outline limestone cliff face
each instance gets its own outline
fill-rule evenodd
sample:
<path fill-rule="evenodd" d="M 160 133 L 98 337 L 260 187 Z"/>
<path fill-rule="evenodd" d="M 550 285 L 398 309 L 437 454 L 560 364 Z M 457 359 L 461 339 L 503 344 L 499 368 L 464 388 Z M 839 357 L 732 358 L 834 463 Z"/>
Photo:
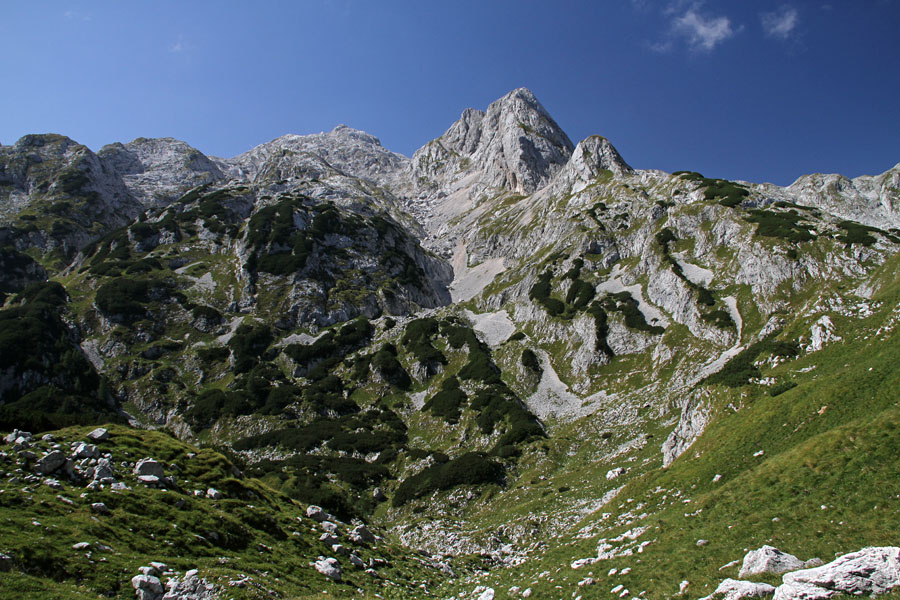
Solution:
<path fill-rule="evenodd" d="M 119 174 L 131 194 L 146 206 L 165 205 L 176 199 L 192 188 L 223 180 L 225 176 L 215 162 L 184 142 L 170 138 L 139 138 L 126 144 L 116 143 L 105 146 L 97 153 L 102 161 Z"/>
<path fill-rule="evenodd" d="M 843 218 L 859 222 L 866 225 L 887 229 L 900 227 L 900 163 L 881 175 L 873 176 L 862 176 L 852 179 L 836 174 L 816 174 L 802 176 L 783 191 L 798 204 L 816 207 Z"/>
<path fill-rule="evenodd" d="M 25 136 L 12 146 L 0 146 L 0 224 L 0 244 L 10 244 L 21 250 L 36 247 L 45 252 L 55 251 L 70 258 L 81 247 L 96 238 L 99 233 L 127 223 L 139 213 L 142 207 L 125 186 L 119 174 L 88 148 L 64 136 L 46 134 Z"/>
<path fill-rule="evenodd" d="M 574 148 L 573 144 L 531 92 L 524 88 L 519 88 L 491 104 L 485 113 L 468 108 L 445 134 L 415 153 L 412 160 L 414 177 L 432 180 L 440 186 L 449 184 L 460 171 L 479 171 L 478 182 L 486 186 L 500 188 L 522 194 L 529 194 L 542 187 L 568 162 Z"/>

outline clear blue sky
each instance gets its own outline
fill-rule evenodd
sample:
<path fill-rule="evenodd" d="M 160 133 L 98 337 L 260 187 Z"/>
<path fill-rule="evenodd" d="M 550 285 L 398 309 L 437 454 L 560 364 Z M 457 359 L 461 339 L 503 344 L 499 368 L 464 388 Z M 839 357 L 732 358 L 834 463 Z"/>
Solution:
<path fill-rule="evenodd" d="M 900 0 L 706 0 L 635 0 L 327 1 L 156 1 L 22 2 L 0 4 L 0 55 L 4 56 L 0 100 L 0 142 L 10 144 L 26 133 L 58 132 L 96 149 L 109 142 L 160 136 L 179 137 L 209 155 L 232 156 L 285 133 L 315 133 L 344 123 L 377 135 L 386 147 L 407 155 L 448 128 L 466 106 L 480 108 L 518 86 L 529 87 L 575 142 L 595 133 L 607 136 L 634 167 L 697 170 L 709 176 L 788 184 L 804 172 L 839 172 L 851 176 L 880 173 L 900 161 Z"/>

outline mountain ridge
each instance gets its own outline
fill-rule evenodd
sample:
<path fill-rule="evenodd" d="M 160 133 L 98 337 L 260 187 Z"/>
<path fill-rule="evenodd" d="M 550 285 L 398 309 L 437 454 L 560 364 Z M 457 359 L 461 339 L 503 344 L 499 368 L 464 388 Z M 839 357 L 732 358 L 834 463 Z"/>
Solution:
<path fill-rule="evenodd" d="M 96 154 L 61 136 L 32 136 L 0 149 L 0 183 L 3 307 L 0 311 L 0 419 L 10 427 L 41 429 L 126 416 L 135 427 L 166 430 L 189 442 L 222 450 L 246 472 L 281 494 L 383 527 L 396 543 L 448 559 L 465 577 L 440 583 L 447 595 L 477 596 L 476 583 L 556 594 L 554 585 L 598 597 L 579 568 L 602 561 L 638 575 L 590 576 L 646 589 L 650 597 L 674 596 L 685 577 L 708 596 L 720 577 L 719 567 L 744 548 L 774 541 L 834 552 L 890 542 L 865 512 L 841 513 L 852 534 L 813 510 L 839 496 L 856 507 L 882 484 L 897 437 L 872 425 L 879 419 L 894 423 L 891 362 L 898 309 L 898 166 L 877 177 L 805 176 L 787 188 L 631 167 L 606 138 L 594 135 L 574 145 L 531 92 L 520 87 L 480 111 L 468 108 L 444 133 L 408 158 L 390 151 L 374 136 L 343 126 L 313 136 L 284 135 L 229 159 L 208 157 L 170 137 L 109 145 Z M 852 449 L 827 457 L 832 471 L 815 470 L 816 448 L 834 449 L 847 434 L 864 441 L 874 474 L 855 476 L 861 455 Z M 801 491 L 767 475 L 774 470 L 808 482 Z M 748 516 L 736 531 L 716 501 Z M 475 552 L 492 564 L 480 574 L 464 565 Z M 754 517 L 777 505 L 784 528 Z M 832 536 L 818 542 L 806 521 Z M 710 547 L 695 541 L 716 534 Z"/>

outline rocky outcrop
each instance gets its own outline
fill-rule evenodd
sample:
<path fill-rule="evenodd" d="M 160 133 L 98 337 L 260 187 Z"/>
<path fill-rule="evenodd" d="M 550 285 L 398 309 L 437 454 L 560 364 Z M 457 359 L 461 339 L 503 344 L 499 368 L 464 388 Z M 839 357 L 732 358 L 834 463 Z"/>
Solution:
<path fill-rule="evenodd" d="M 790 572 L 783 577 L 783 584 L 776 589 L 774 600 L 824 600 L 840 594 L 860 596 L 864 594 L 874 596 L 886 593 L 900 586 L 900 547 L 869 547 L 856 552 L 844 555 L 827 564 L 814 568 Z"/>
<path fill-rule="evenodd" d="M 794 556 L 769 545 L 765 545 L 758 549 L 751 551 L 744 557 L 742 566 L 739 573 L 740 579 L 766 574 L 772 574 L 776 575 L 804 568 L 805 563 Z"/>
<path fill-rule="evenodd" d="M 116 143 L 105 146 L 99 150 L 98 155 L 104 163 L 120 175 L 127 189 L 145 206 L 166 205 L 196 186 L 213 183 L 226 177 L 214 162 L 199 151 L 184 142 L 170 138 L 138 138 L 126 144 Z"/>
<path fill-rule="evenodd" d="M 416 152 L 412 157 L 413 174 L 442 186 L 462 168 L 478 172 L 477 180 L 484 186 L 528 194 L 544 186 L 568 161 L 574 148 L 573 144 L 533 94 L 525 88 L 519 88 L 491 104 L 485 113 L 471 109 L 464 111 L 460 119 L 442 136 Z"/>
<path fill-rule="evenodd" d="M 71 258 L 81 248 L 107 231 L 131 221 L 143 207 L 129 192 L 118 173 L 88 148 L 64 136 L 53 134 L 26 135 L 13 145 L 0 147 L 0 246 L 11 245 L 20 250 L 36 247 L 43 252 L 56 250 Z M 45 216 L 46 221 L 16 221 L 17 215 L 26 207 L 34 214 Z"/>
<path fill-rule="evenodd" d="M 802 176 L 784 190 L 785 194 L 798 204 L 815 207 L 839 217 L 879 228 L 888 229 L 900 227 L 900 163 L 879 176 L 862 176 L 852 179 L 836 174 L 815 174 Z"/>
<path fill-rule="evenodd" d="M 709 407 L 695 397 L 690 397 L 683 407 L 679 421 L 675 428 L 665 440 L 662 447 L 663 459 L 663 466 L 667 467 L 679 456 L 687 450 L 705 429 L 710 417 Z"/>
<path fill-rule="evenodd" d="M 712 594 L 701 599 L 702 600 L 740 600 L 748 598 L 761 598 L 769 596 L 774 593 L 776 588 L 767 584 L 735 580 L 730 578 L 723 580 Z"/>

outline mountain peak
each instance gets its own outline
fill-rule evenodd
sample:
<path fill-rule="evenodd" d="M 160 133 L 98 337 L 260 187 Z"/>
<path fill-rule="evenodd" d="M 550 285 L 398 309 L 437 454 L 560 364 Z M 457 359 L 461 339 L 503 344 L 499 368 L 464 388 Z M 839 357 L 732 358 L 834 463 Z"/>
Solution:
<path fill-rule="evenodd" d="M 436 142 L 417 151 L 416 155 L 420 157 L 428 156 L 428 160 L 414 162 L 425 170 L 434 169 L 433 165 L 444 165 L 447 157 L 436 156 L 435 152 L 464 158 L 481 171 L 483 184 L 523 193 L 530 193 L 543 186 L 567 163 L 575 146 L 528 88 L 517 88 L 489 105 L 485 112 L 467 108 L 458 120 Z M 433 177 L 438 173 L 428 173 Z"/>

